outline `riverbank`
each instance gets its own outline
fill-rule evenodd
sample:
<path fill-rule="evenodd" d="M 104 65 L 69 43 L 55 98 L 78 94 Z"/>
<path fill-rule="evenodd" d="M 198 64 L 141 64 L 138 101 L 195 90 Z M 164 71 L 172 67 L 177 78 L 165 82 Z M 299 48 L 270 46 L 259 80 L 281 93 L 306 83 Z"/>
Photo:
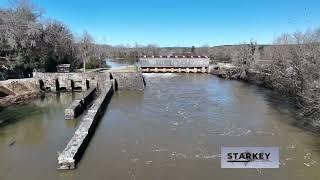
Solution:
<path fill-rule="evenodd" d="M 30 100 L 37 98 L 44 95 L 44 93 L 40 89 L 38 80 L 33 78 L 28 78 L 24 79 L 13 79 L 2 81 L 0 81 L 0 110 L 6 107 L 11 105 L 24 103 L 29 101 Z"/>
<path fill-rule="evenodd" d="M 251 69 L 245 74 L 243 73 L 238 73 L 241 72 L 241 68 L 229 63 L 219 63 L 214 65 L 211 65 L 209 69 L 209 73 L 214 75 L 220 78 L 234 80 L 242 81 L 248 83 L 263 87 L 279 93 L 279 96 L 283 96 L 287 98 L 292 99 L 299 110 L 299 115 L 295 118 L 300 121 L 298 123 L 305 128 L 314 132 L 320 133 L 320 112 L 314 112 L 311 114 L 305 114 L 305 110 L 301 104 L 301 96 L 294 96 L 280 90 L 273 86 L 274 82 L 271 73 L 266 73 Z"/>

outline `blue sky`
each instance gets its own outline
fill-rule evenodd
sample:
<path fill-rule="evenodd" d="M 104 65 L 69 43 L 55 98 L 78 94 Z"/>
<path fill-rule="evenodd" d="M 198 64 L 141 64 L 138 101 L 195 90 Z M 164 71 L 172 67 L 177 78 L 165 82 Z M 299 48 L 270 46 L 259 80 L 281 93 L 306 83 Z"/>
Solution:
<path fill-rule="evenodd" d="M 68 25 L 75 34 L 80 34 L 85 30 L 92 34 L 95 39 L 98 43 L 110 44 L 115 45 L 120 44 L 125 45 L 144 44 L 156 44 L 162 46 L 191 46 L 236 44 L 254 39 L 259 43 L 264 44 L 272 43 L 275 37 L 285 32 L 291 33 L 299 30 L 303 31 L 309 28 L 315 28 L 320 27 L 320 0 L 207 0 L 114 0 L 34 0 L 33 2 L 45 10 L 45 17 L 56 19 Z M 0 0 L 0 6 L 7 6 L 7 0 Z"/>

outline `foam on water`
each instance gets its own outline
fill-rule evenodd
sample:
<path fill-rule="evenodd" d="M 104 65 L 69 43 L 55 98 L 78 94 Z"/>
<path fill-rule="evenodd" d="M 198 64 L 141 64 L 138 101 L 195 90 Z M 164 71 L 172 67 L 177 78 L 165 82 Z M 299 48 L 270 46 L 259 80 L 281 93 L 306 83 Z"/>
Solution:
<path fill-rule="evenodd" d="M 177 76 L 177 74 L 175 73 L 143 73 L 144 76 L 149 78 L 158 77 L 162 78 L 171 77 Z"/>

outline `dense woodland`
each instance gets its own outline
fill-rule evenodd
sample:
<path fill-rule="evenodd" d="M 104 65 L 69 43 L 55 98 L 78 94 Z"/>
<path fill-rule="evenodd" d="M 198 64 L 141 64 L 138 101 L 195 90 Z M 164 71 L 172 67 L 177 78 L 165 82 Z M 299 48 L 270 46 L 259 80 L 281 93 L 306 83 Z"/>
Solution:
<path fill-rule="evenodd" d="M 51 19 L 45 19 L 43 16 L 42 11 L 27 0 L 19 0 L 12 2 L 11 8 L 0 8 L 0 58 L 1 78 L 4 79 L 10 77 L 10 73 L 14 77 L 25 77 L 32 72 L 33 69 L 43 68 L 47 71 L 56 71 L 56 64 L 66 63 L 70 63 L 73 69 L 82 67 L 83 60 L 87 62 L 87 68 L 91 68 L 100 67 L 101 61 L 105 56 L 103 52 L 103 47 L 95 45 L 94 40 L 89 33 L 85 32 L 79 37 L 75 37 L 69 28 L 64 24 L 58 21 Z"/>

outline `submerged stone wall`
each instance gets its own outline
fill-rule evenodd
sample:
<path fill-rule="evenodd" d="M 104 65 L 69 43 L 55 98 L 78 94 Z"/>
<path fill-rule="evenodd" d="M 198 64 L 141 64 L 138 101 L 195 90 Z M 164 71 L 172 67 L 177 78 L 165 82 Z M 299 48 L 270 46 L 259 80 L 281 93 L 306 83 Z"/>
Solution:
<path fill-rule="evenodd" d="M 93 87 L 88 90 L 87 90 L 85 94 L 81 97 L 73 101 L 69 107 L 65 109 L 65 119 L 73 119 L 82 113 L 89 104 L 93 101 L 96 91 L 96 87 Z"/>
<path fill-rule="evenodd" d="M 83 118 L 79 126 L 74 135 L 69 142 L 64 150 L 59 154 L 58 159 L 58 169 L 65 170 L 76 169 L 76 164 L 80 159 L 84 152 L 90 140 L 94 133 L 97 124 L 104 112 L 107 105 L 112 96 L 114 91 L 112 86 L 110 82 L 106 90 L 102 91 L 98 98 L 94 102 L 94 103 L 90 108 L 87 113 Z"/>

